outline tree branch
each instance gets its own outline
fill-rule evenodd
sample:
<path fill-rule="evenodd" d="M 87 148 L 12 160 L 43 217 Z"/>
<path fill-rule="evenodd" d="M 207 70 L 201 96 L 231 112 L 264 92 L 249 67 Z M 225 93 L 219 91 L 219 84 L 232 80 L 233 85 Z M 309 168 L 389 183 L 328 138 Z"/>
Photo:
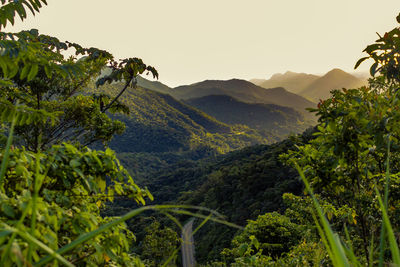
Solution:
<path fill-rule="evenodd" d="M 103 113 L 105 113 L 118 99 L 124 92 L 128 87 L 132 80 L 132 78 L 127 81 L 126 82 L 125 86 L 124 87 L 116 97 L 106 106 L 100 111 Z"/>

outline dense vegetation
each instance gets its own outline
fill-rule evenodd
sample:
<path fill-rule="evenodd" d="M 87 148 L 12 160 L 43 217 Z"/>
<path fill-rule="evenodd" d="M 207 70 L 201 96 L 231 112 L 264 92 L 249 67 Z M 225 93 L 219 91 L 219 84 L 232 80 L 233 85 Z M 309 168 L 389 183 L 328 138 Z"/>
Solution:
<path fill-rule="evenodd" d="M 137 57 L 116 61 L 108 51 L 90 48 L 41 34 L 36 30 L 13 33 L 0 32 L 0 130 L 0 266 L 179 266 L 179 230 L 190 215 L 199 218 L 195 232 L 198 261 L 207 266 L 368 266 L 400 265 L 400 253 L 395 232 L 399 230 L 400 180 L 400 111 L 398 107 L 400 96 L 400 26 L 385 34 L 364 50 L 368 55 L 357 62 L 356 67 L 369 58 L 374 61 L 368 86 L 333 91 L 331 97 L 319 103 L 313 111 L 318 117 L 318 125 L 302 134 L 274 144 L 253 146 L 239 150 L 235 149 L 266 140 L 256 131 L 245 126 L 225 124 L 167 95 L 136 87 L 140 74 L 149 73 L 158 78 L 157 71 Z M 250 102 L 270 103 L 301 108 L 309 106 L 310 102 L 281 88 L 265 90 L 241 80 L 208 81 L 171 90 L 186 98 L 217 91 Z M 28 8 L 34 15 L 46 4 L 45 0 L 10 1 L 0 0 L 0 28 L 14 22 L 14 17 L 26 18 Z M 139 187 L 117 158 L 116 153 L 106 146 L 111 142 L 130 169 L 141 178 Z M 142 206 L 154 196 L 156 203 L 174 202 L 182 205 Z M 140 81 L 164 92 L 170 90 L 162 85 Z M 114 135 L 122 133 L 126 126 L 126 135 L 112 141 Z M 164 217 L 147 213 L 157 209 Z M 140 243 L 133 244 L 135 233 Z M 91 149 L 103 145 L 105 150 Z"/>
<path fill-rule="evenodd" d="M 117 115 L 117 118 L 124 122 L 126 126 L 125 132 L 121 136 L 117 136 L 110 142 L 110 146 L 118 152 L 174 152 L 192 150 L 206 146 L 223 153 L 253 144 L 271 142 L 266 137 L 262 137 L 257 131 L 244 126 L 235 125 L 235 126 L 225 124 L 218 121 L 214 118 L 179 101 L 166 94 L 162 94 L 142 88 L 138 87 L 133 89 L 127 89 L 118 101 L 129 107 L 129 116 Z M 106 92 L 113 95 L 120 91 L 124 84 L 116 84 L 108 85 L 98 90 L 91 90 L 100 93 Z"/>
<path fill-rule="evenodd" d="M 277 105 L 290 107 L 298 109 L 300 112 L 304 112 L 306 108 L 315 107 L 314 103 L 298 95 L 289 92 L 283 88 L 279 87 L 266 90 L 247 81 L 238 79 L 233 79 L 227 81 L 209 80 L 193 84 L 192 85 L 180 86 L 173 89 L 173 96 L 179 99 L 184 99 L 197 98 L 209 95 L 226 95 L 231 96 L 242 102 L 253 103 L 275 104 Z"/>
<path fill-rule="evenodd" d="M 214 117 L 220 121 L 231 124 L 243 124 L 248 126 L 251 128 L 266 131 L 265 135 L 271 132 L 281 137 L 302 132 L 307 128 L 311 126 L 309 122 L 304 118 L 304 115 L 292 108 L 270 104 L 259 104 L 241 102 L 234 98 L 226 95 L 212 95 L 199 98 L 185 100 L 185 102 L 197 108 Z"/>

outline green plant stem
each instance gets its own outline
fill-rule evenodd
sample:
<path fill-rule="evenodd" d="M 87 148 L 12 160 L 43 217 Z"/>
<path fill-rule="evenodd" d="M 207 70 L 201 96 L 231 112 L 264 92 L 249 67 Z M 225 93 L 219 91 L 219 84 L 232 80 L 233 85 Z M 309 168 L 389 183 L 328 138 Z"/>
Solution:
<path fill-rule="evenodd" d="M 393 262 L 398 266 L 400 266 L 400 253 L 399 249 L 394 232 L 392 227 L 386 210 L 384 206 L 384 203 L 381 197 L 379 192 L 375 185 L 375 190 L 377 195 L 379 204 L 382 212 L 383 220 L 384 227 L 386 228 L 387 236 L 388 236 L 389 244 L 392 255 Z"/>
<path fill-rule="evenodd" d="M 387 211 L 388 205 L 388 196 L 390 177 L 390 171 L 389 169 L 390 163 L 389 159 L 390 155 L 390 136 L 388 136 L 387 154 L 386 163 L 386 176 L 384 194 L 384 207 Z M 379 267 L 383 267 L 384 261 L 384 253 L 386 248 L 386 244 L 385 240 L 386 236 L 386 232 L 385 227 L 383 221 L 382 223 L 380 237 L 380 246 L 379 261 L 378 265 Z"/>
<path fill-rule="evenodd" d="M 31 225 L 30 232 L 31 236 L 35 236 L 35 233 L 37 216 L 36 211 L 37 213 L 37 205 L 39 188 L 40 178 L 39 168 L 40 166 L 40 152 L 39 150 L 36 154 L 35 161 L 35 169 L 34 186 L 33 190 L 32 207 L 32 212 Z M 32 258 L 32 253 L 34 246 L 33 244 L 30 244 L 28 251 L 28 257 L 27 255 L 28 262 L 31 262 Z M 38 140 L 40 141 L 41 138 L 39 136 Z"/>
<path fill-rule="evenodd" d="M 9 241 L 6 247 L 3 252 L 1 257 L 0 266 L 5 266 L 5 264 L 6 256 L 9 255 L 11 247 L 17 235 L 17 232 L 13 232 Z M 26 207 L 23 212 L 23 213 L 16 226 L 17 229 L 19 229 L 28 213 L 29 210 L 31 205 L 31 201 L 29 201 Z"/>
<path fill-rule="evenodd" d="M 5 176 L 6 170 L 8 164 L 8 160 L 10 152 L 11 145 L 12 143 L 14 130 L 16 123 L 17 120 L 16 115 L 14 115 L 12 120 L 10 130 L 7 141 L 6 146 L 4 150 L 4 153 L 3 158 L 1 163 L 0 176 L 0 187 L 4 192 L 4 188 L 3 184 Z"/>
<path fill-rule="evenodd" d="M 17 234 L 30 243 L 32 243 L 39 247 L 49 254 L 50 260 L 55 259 L 56 259 L 61 262 L 65 265 L 70 267 L 74 267 L 74 265 L 69 262 L 58 253 L 53 250 L 47 246 L 39 240 L 32 236 L 30 234 L 5 224 L 2 225 L 7 229 Z"/>

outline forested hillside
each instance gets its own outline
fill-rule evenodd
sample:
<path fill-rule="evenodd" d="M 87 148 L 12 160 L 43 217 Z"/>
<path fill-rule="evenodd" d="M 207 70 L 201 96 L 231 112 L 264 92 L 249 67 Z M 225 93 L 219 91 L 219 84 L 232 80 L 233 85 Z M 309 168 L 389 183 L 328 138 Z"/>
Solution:
<path fill-rule="evenodd" d="M 199 109 L 221 121 L 230 124 L 243 124 L 248 126 L 251 128 L 271 132 L 279 136 L 285 136 L 292 133 L 295 134 L 304 131 L 306 128 L 311 126 L 311 122 L 306 120 L 303 114 L 292 108 L 270 104 L 258 104 L 241 102 L 231 96 L 223 95 L 212 95 L 199 98 L 189 99 L 185 101 L 188 104 Z"/>
<path fill-rule="evenodd" d="M 171 94 L 171 88 L 164 84 L 158 81 L 151 81 L 147 79 L 142 77 L 143 76 L 138 76 L 137 79 L 137 85 L 140 87 L 148 89 L 162 93 L 167 94 Z"/>
<path fill-rule="evenodd" d="M 121 96 L 120 101 L 128 107 L 130 112 L 129 115 L 119 115 L 115 117 L 124 122 L 126 126 L 125 132 L 121 136 L 117 136 L 110 142 L 110 146 L 118 152 L 175 152 L 200 149 L 204 147 L 209 147 L 219 153 L 223 153 L 249 145 L 261 143 L 267 143 L 275 140 L 274 136 L 268 137 L 262 136 L 256 131 L 244 126 L 235 125 L 235 126 L 222 123 L 204 113 L 176 100 L 169 95 L 160 93 L 139 87 L 135 88 L 130 88 Z M 90 89 L 94 92 L 106 92 L 111 95 L 116 95 L 123 85 L 121 84 L 112 84 L 104 87 L 100 90 Z"/>
<path fill-rule="evenodd" d="M 295 147 L 296 141 L 298 144 L 307 141 L 311 136 L 309 131 L 301 137 L 292 141 L 288 140 L 272 145 L 264 145 L 254 146 L 215 157 L 207 158 L 197 161 L 187 159 L 159 170 L 148 172 L 147 176 L 142 178 L 141 185 L 149 188 L 155 199 L 155 203 L 177 203 L 201 206 L 213 209 L 226 216 L 227 221 L 241 225 L 245 225 L 248 219 L 256 219 L 258 215 L 273 211 L 284 211 L 284 206 L 282 197 L 283 193 L 289 192 L 300 195 L 303 187 L 297 173 L 294 169 L 284 165 L 279 159 L 279 155 Z M 231 240 L 237 229 L 214 223 L 210 223 L 204 226 L 195 237 L 197 259 L 202 262 L 219 259 L 222 249 L 229 246 Z M 126 202 L 120 202 L 123 207 L 130 207 Z M 133 223 L 132 229 L 139 226 Z"/>
<path fill-rule="evenodd" d="M 231 96 L 240 101 L 251 103 L 255 103 L 272 104 L 294 108 L 302 112 L 307 108 L 314 107 L 314 103 L 298 95 L 289 92 L 282 88 L 274 88 L 266 90 L 245 80 L 235 79 L 225 81 L 209 80 L 189 85 L 173 88 L 172 95 L 179 99 L 184 99 L 197 98 L 210 95 L 226 95 Z"/>

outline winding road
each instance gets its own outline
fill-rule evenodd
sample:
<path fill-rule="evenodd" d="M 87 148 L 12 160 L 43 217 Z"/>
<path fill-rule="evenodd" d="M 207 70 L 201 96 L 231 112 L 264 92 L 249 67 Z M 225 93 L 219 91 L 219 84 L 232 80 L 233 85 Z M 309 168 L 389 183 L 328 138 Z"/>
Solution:
<path fill-rule="evenodd" d="M 182 229 L 182 245 L 181 249 L 182 253 L 182 261 L 183 267 L 195 267 L 194 246 L 194 240 L 192 232 L 194 218 L 192 218 L 186 223 Z"/>

